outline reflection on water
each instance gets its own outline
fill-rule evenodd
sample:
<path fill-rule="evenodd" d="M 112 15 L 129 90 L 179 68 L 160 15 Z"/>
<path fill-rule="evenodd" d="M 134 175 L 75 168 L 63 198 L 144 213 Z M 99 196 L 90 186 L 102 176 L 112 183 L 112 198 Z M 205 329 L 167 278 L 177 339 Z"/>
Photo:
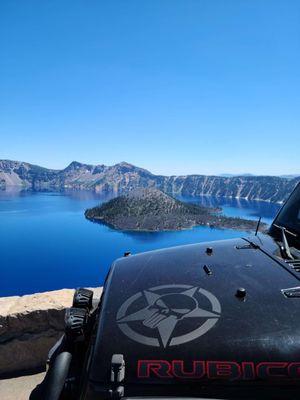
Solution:
<path fill-rule="evenodd" d="M 256 220 L 261 216 L 264 223 L 270 224 L 281 206 L 278 204 L 260 201 L 251 201 L 244 199 L 228 198 L 216 197 L 204 196 L 200 196 L 196 198 L 192 197 L 178 197 L 179 199 L 208 207 L 216 208 L 221 207 L 224 215 L 233 217 L 237 217 Z"/>
<path fill-rule="evenodd" d="M 236 237 L 247 234 L 242 232 L 201 227 L 179 232 L 126 232 L 116 231 L 104 225 L 92 223 L 84 218 L 84 210 L 109 199 L 109 197 L 91 192 L 81 191 L 59 192 L 35 192 L 14 190 L 0 192 L 0 296 L 29 293 L 66 287 L 95 286 L 102 284 L 109 267 L 113 260 L 129 250 L 133 253 L 167 247 L 204 241 L 210 241 Z M 270 222 L 278 209 L 277 205 L 261 202 L 249 202 L 245 200 L 201 197 L 197 198 L 185 198 L 185 200 L 212 207 L 222 207 L 224 215 L 235 216 L 257 219 L 260 214 L 266 222 Z"/>

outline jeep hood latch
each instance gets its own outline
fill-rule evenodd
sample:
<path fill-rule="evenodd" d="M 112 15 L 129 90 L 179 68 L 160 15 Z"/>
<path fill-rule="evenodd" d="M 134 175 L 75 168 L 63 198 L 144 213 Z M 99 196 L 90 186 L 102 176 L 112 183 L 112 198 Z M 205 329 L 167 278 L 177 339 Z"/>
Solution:
<path fill-rule="evenodd" d="M 123 382 L 123 381 L 125 377 L 125 365 L 124 356 L 121 354 L 115 354 L 112 356 L 111 365 L 111 382 L 113 386 L 113 390 L 112 394 L 113 399 L 119 399 L 123 397 L 124 395 L 124 386 L 119 384 Z"/>

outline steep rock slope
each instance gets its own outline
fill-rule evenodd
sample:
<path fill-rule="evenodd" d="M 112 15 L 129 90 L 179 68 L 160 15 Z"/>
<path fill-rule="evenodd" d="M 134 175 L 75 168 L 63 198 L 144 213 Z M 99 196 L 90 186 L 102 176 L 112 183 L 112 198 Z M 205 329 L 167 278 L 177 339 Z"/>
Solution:
<path fill-rule="evenodd" d="M 261 200 L 273 202 L 280 202 L 284 201 L 300 179 L 300 177 L 288 178 L 269 176 L 241 176 L 227 177 L 198 175 L 176 176 L 169 176 L 155 175 L 148 171 L 125 162 L 120 163 L 112 166 L 83 164 L 75 161 L 63 170 L 55 170 L 44 168 L 23 162 L 4 160 L 0 160 L 0 190 L 13 186 L 37 190 L 53 189 L 57 190 L 74 189 L 93 190 L 97 192 L 120 194 L 136 188 L 148 188 L 155 187 L 166 192 L 186 196 L 193 196 L 206 195 L 249 199 L 250 200 Z"/>

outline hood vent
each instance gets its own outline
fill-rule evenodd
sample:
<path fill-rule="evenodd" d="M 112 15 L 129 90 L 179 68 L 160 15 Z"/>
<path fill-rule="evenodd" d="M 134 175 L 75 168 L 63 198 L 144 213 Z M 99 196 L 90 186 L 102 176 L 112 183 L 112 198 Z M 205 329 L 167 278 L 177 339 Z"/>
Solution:
<path fill-rule="evenodd" d="M 285 262 L 297 272 L 300 272 L 300 261 L 299 259 L 297 260 L 285 260 Z"/>
<path fill-rule="evenodd" d="M 290 298 L 299 298 L 300 296 L 300 287 L 293 287 L 295 288 L 282 289 L 281 291 L 285 297 Z"/>

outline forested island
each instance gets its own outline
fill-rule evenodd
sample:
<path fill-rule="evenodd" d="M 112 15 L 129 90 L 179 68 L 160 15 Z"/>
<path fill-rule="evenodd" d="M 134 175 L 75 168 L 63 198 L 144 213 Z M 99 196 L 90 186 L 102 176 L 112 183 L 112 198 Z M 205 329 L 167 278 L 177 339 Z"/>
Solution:
<path fill-rule="evenodd" d="M 96 207 L 85 210 L 85 217 L 91 221 L 104 223 L 118 230 L 141 231 L 168 231 L 189 229 L 196 226 L 208 226 L 214 228 L 224 228 L 248 231 L 254 230 L 257 222 L 238 218 L 225 217 L 221 214 L 220 209 L 213 209 L 190 203 L 182 202 L 159 190 L 154 188 L 149 189 L 139 189 L 133 190 L 128 193 L 113 199 Z"/>

